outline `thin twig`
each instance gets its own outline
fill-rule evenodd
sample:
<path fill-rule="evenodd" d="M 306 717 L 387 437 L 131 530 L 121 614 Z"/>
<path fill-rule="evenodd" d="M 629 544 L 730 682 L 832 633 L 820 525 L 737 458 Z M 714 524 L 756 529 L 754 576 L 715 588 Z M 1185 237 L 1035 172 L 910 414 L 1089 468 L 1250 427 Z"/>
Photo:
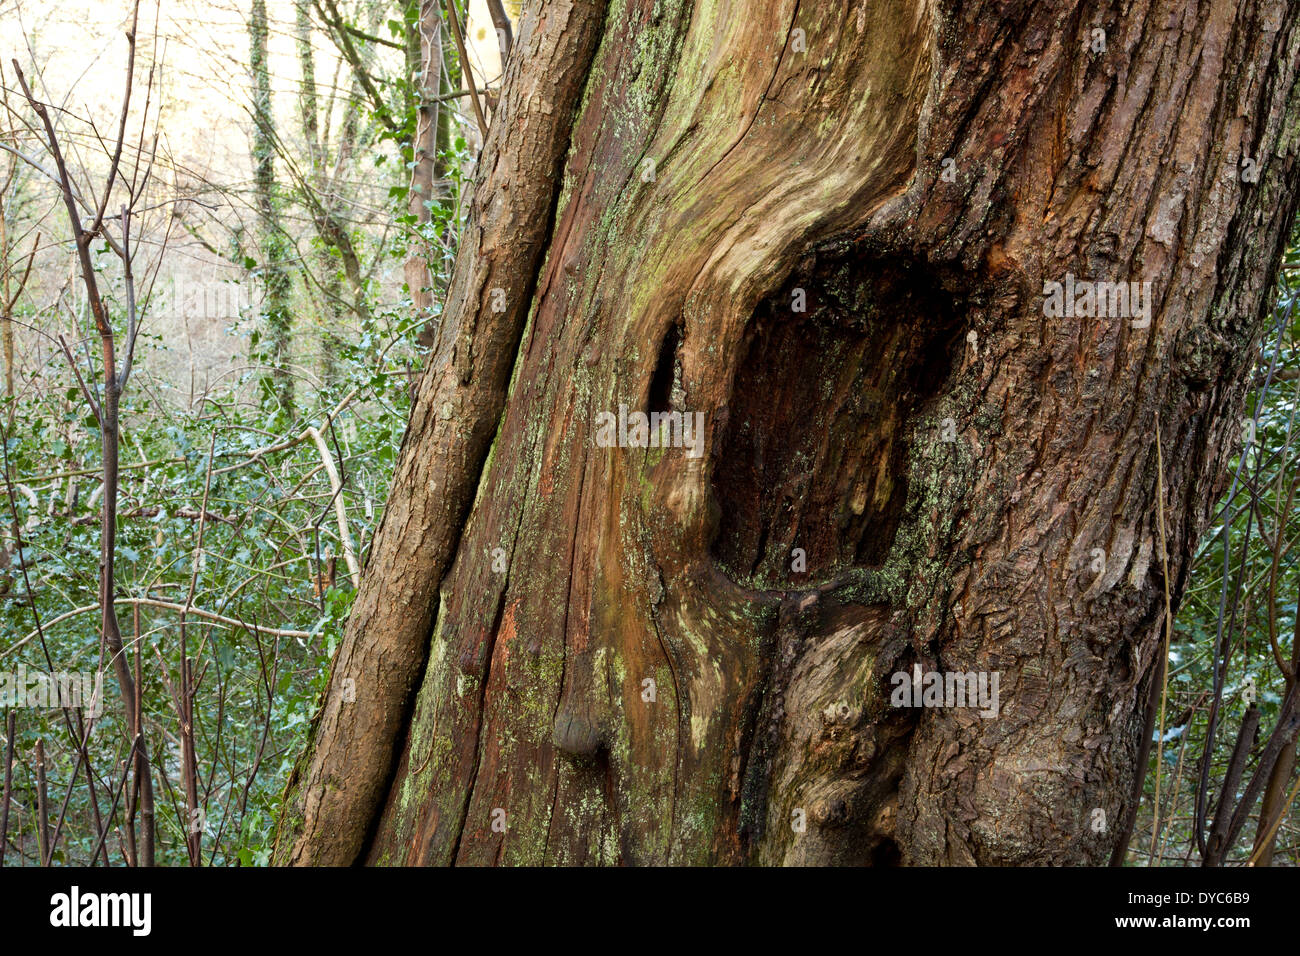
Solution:
<path fill-rule="evenodd" d="M 50 866 L 51 852 L 49 837 L 49 816 L 47 800 L 47 786 L 45 757 L 43 739 L 38 738 L 35 744 L 35 754 L 37 779 L 38 837 L 41 867 Z"/>
<path fill-rule="evenodd" d="M 1163 745 L 1165 730 L 1165 720 L 1168 686 L 1168 660 L 1172 626 L 1172 617 L 1169 584 L 1168 553 L 1164 509 L 1165 494 L 1163 479 L 1163 462 L 1160 424 L 1157 416 L 1156 426 L 1157 474 L 1157 505 L 1162 567 L 1164 599 L 1164 620 L 1161 664 L 1159 670 L 1162 681 L 1157 742 L 1156 773 L 1153 812 L 1151 855 L 1155 853 L 1158 842 Z"/>
<path fill-rule="evenodd" d="M 238 619 L 191 606 L 188 613 L 232 627 L 238 627 L 249 631 L 256 630 L 274 636 L 309 639 L 315 636 L 313 632 L 265 627 Z M 185 605 L 161 600 L 144 598 L 119 597 L 114 600 L 114 605 L 151 607 L 168 610 L 178 611 L 185 610 Z M 99 604 L 78 607 L 43 623 L 46 628 L 82 614 L 99 609 Z M 0 652 L 0 658 L 6 657 L 36 637 L 38 632 L 34 631 Z"/>
<path fill-rule="evenodd" d="M 7 713 L 6 726 L 6 739 L 3 793 L 0 797 L 0 867 L 3 867 L 7 844 L 8 826 L 12 792 L 12 773 L 16 731 L 16 712 L 11 708 Z"/>

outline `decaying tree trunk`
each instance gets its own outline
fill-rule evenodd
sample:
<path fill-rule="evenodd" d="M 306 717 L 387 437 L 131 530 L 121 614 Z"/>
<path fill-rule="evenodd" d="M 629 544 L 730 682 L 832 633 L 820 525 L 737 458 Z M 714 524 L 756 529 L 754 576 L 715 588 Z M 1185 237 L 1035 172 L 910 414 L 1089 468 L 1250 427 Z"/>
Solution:
<path fill-rule="evenodd" d="M 879 0 L 819 6 L 794 1 L 540 0 L 524 13 L 432 362 L 423 379 L 397 475 L 308 753 L 291 783 L 275 858 L 292 863 L 1094 863 L 1108 858 L 1128 809 L 1160 641 L 1166 573 L 1175 603 L 1238 430 L 1244 380 L 1297 199 L 1300 7 L 1275 0 L 1138 0 L 1122 5 L 1041 0 Z M 894 707 L 892 676 L 916 670 L 997 676 L 997 707 Z M 601 413 L 702 413 L 702 441 L 680 447 L 602 447 Z"/>

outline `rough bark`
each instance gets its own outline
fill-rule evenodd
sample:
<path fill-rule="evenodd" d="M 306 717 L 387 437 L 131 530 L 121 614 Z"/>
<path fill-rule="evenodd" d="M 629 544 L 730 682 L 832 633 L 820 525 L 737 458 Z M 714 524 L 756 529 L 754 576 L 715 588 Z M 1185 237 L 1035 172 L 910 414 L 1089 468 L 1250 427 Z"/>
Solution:
<path fill-rule="evenodd" d="M 537 54 L 598 30 L 600 13 L 581 4 L 543 2 L 521 28 L 434 360 L 423 381 L 388 508 L 280 839 L 281 861 L 408 863 L 1099 863 L 1109 856 L 1130 798 L 1164 609 L 1157 508 L 1164 505 L 1171 594 L 1180 596 L 1193 547 L 1220 486 L 1272 277 L 1297 206 L 1300 10 L 1295 3 L 1161 0 L 1109 3 L 888 0 L 813 8 L 796 0 L 620 0 L 610 7 L 591 66 Z M 1000 711 L 890 707 L 890 677 L 913 669 L 1000 674 Z M 598 447 L 597 415 L 620 409 L 704 413 L 703 451 Z M 1044 314 L 1044 283 L 1077 279 L 1152 283 L 1150 323 L 1122 315 L 1067 318 Z M 521 173 L 531 124 L 570 144 L 552 224 L 549 191 Z M 524 105 L 585 86 L 571 135 L 557 108 L 523 115 Z M 336 682 L 355 674 L 357 702 L 339 703 Z M 503 288 L 507 313 L 492 313 L 491 288 Z"/>
<path fill-rule="evenodd" d="M 512 60 L 507 91 L 480 161 L 481 174 L 450 289 L 437 349 L 422 378 L 394 480 L 394 491 L 371 548 L 363 586 L 356 598 L 315 726 L 313 745 L 300 761 L 289 784 L 275 853 L 278 862 L 336 864 L 351 862 L 361 850 L 372 817 L 386 793 L 392 763 L 409 711 L 409 696 L 426 660 L 429 636 L 439 604 L 438 583 L 451 563 L 506 396 L 506 387 L 531 298 L 527 281 L 537 268 L 547 238 L 569 126 L 602 23 L 602 3 L 561 1 L 540 3 L 535 15 L 525 17 L 518 42 L 525 55 Z M 503 299 L 493 295 L 494 288 L 511 290 Z"/>

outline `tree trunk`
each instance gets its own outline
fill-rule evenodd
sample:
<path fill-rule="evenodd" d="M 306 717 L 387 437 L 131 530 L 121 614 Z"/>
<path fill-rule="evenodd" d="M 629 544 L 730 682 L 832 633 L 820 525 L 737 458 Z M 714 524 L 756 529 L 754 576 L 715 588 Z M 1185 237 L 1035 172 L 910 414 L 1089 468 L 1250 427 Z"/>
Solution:
<path fill-rule="evenodd" d="M 892 0 L 815 9 L 791 0 L 730 4 L 707 0 L 542 0 L 523 16 L 434 354 L 422 381 L 391 495 L 308 751 L 289 786 L 276 860 L 307 863 L 748 863 L 1081 864 L 1106 860 L 1131 802 L 1169 579 L 1174 608 L 1236 436 L 1245 380 L 1297 199 L 1300 13 L 1295 3 L 1136 0 L 1121 15 L 1103 3 Z M 993 706 L 893 707 L 916 669 L 986 679 Z M 651 449 L 607 424 L 640 412 L 701 414 L 703 430 Z"/>
<path fill-rule="evenodd" d="M 260 271 L 265 295 L 263 311 L 272 366 L 271 379 L 280 404 L 290 413 L 293 409 L 293 380 L 289 370 L 291 346 L 292 320 L 289 303 L 291 280 L 286 265 L 289 254 L 288 242 L 277 216 L 277 191 L 274 167 L 276 137 L 268 61 L 269 24 L 265 0 L 253 0 L 249 24 L 250 38 L 250 61 L 253 89 L 253 140 L 252 149 L 254 188 L 260 236 Z"/>
<path fill-rule="evenodd" d="M 441 110 L 439 100 L 443 58 L 441 13 L 437 0 L 419 0 L 408 43 L 408 61 L 418 92 L 410 190 L 408 197 L 408 213 L 412 217 L 415 234 L 404 267 L 404 276 L 416 315 L 426 322 L 431 318 L 433 302 L 433 280 L 429 266 L 429 258 L 433 253 L 426 231 L 432 218 L 432 204 L 442 202 L 443 196 L 437 173 L 439 123 Z"/>
<path fill-rule="evenodd" d="M 300 131 L 307 147 L 310 175 L 304 185 L 304 192 L 314 192 L 314 201 L 308 200 L 309 208 L 318 205 L 328 212 L 339 202 L 333 193 L 325 158 L 325 144 L 322 140 L 313 43 L 313 24 L 309 0 L 295 0 L 295 36 L 301 80 L 298 98 Z M 317 297 L 312 296 L 309 270 L 306 261 L 300 265 L 309 297 L 319 304 L 316 313 L 321 361 L 321 379 L 328 385 L 337 384 L 339 372 L 337 361 L 343 342 L 340 336 L 342 289 L 327 229 L 317 229 L 323 241 L 315 256 L 321 294 Z M 341 174 L 351 149 L 340 148 L 337 169 Z M 324 217 L 313 208 L 313 219 L 318 222 Z M 343 131 L 356 125 L 344 119 Z M 344 106 L 345 113 L 352 113 L 353 106 Z M 328 101 L 332 108 L 333 95 Z"/>
<path fill-rule="evenodd" d="M 1293 742 L 1283 749 L 1269 776 L 1260 807 L 1251 855 L 1258 854 L 1255 866 L 1272 866 L 1280 818 L 1291 810 L 1288 788 L 1297 765 L 1297 744 Z M 1289 688 L 1295 682 L 1293 678 L 1286 682 Z"/>

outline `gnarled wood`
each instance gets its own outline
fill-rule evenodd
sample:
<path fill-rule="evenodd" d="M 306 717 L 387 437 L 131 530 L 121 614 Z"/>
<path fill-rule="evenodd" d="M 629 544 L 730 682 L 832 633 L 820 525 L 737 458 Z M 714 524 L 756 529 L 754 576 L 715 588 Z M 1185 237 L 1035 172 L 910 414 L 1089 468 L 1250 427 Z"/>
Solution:
<path fill-rule="evenodd" d="M 327 700 L 311 772 L 298 787 L 307 816 L 292 859 L 392 863 L 1087 863 L 1107 858 L 1129 799 L 1163 611 L 1155 509 L 1165 507 L 1175 598 L 1224 468 L 1270 281 L 1297 206 L 1300 10 L 1291 2 L 1136 0 L 1119 12 L 1099 3 L 891 0 L 812 7 L 797 0 L 622 0 L 612 6 L 586 80 L 553 224 L 498 218 L 492 243 L 471 231 L 447 314 L 454 325 L 424 383 L 388 511 L 334 675 L 366 674 L 369 699 L 352 713 Z M 966 708 L 891 708 L 890 675 L 921 669 L 1000 675 L 997 717 Z M 704 414 L 700 449 L 600 447 L 598 416 L 621 410 Z M 1149 282 L 1151 314 L 1069 317 L 1044 312 L 1045 282 Z M 496 274 L 523 332 L 518 341 L 486 310 L 484 260 L 521 242 L 545 260 Z M 490 214 L 516 197 L 492 178 L 511 155 L 490 143 L 477 202 Z M 391 787 L 383 759 L 329 761 L 362 736 L 401 744 Z M 375 831 L 362 846 L 353 816 L 383 801 Z M 1165 502 L 1157 502 L 1155 425 L 1163 436 Z M 517 87 L 533 66 L 507 81 L 506 102 L 531 102 Z M 536 54 L 526 26 L 512 71 Z M 475 454 L 496 431 L 481 479 Z M 419 680 L 409 720 L 398 705 Z"/>

